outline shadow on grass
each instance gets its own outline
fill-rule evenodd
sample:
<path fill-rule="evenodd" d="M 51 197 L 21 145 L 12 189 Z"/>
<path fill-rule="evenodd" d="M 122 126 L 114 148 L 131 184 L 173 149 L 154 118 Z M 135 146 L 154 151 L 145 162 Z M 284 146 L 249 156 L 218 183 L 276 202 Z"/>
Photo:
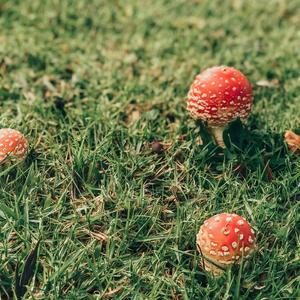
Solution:
<path fill-rule="evenodd" d="M 277 172 L 283 170 L 286 166 L 286 158 L 288 154 L 283 138 L 283 132 L 276 133 L 259 129 L 256 125 L 258 122 L 258 117 L 253 115 L 248 126 L 244 125 L 240 120 L 233 121 L 228 128 L 224 132 L 224 140 L 227 147 L 225 150 L 215 146 L 206 128 L 201 124 L 199 124 L 202 138 L 204 146 L 197 152 L 196 157 L 199 158 L 203 156 L 203 151 L 205 151 L 205 164 L 209 165 L 210 172 L 224 172 L 224 166 L 227 170 L 231 164 L 236 174 L 241 178 L 245 178 L 252 172 L 259 170 L 262 180 L 272 181 L 272 171 Z"/>

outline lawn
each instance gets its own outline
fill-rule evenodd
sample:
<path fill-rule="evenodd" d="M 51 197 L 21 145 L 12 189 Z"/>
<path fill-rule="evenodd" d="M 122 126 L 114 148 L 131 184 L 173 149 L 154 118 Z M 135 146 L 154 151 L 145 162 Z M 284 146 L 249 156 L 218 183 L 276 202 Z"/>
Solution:
<path fill-rule="evenodd" d="M 300 157 L 290 153 L 283 141 L 284 130 L 300 131 L 300 2 L 296 0 L 286 1 L 198 0 L 123 0 L 64 0 L 0 0 L 0 127 L 10 127 L 22 131 L 31 146 L 25 161 L 0 166 L 0 299 L 12 299 L 15 288 L 15 273 L 22 274 L 26 257 L 40 240 L 36 263 L 24 270 L 32 275 L 25 299 L 296 299 L 300 297 L 300 221 L 299 217 L 300 181 Z M 255 98 L 253 112 L 247 123 L 233 122 L 225 134 L 228 147 L 225 151 L 216 147 L 201 124 L 192 120 L 186 110 L 186 96 L 190 85 L 198 73 L 205 68 L 222 64 L 232 66 L 245 73 L 253 85 Z M 237 265 L 218 279 L 198 268 L 199 255 L 196 249 L 196 234 L 206 218 L 222 212 L 234 212 L 245 217 L 255 229 L 258 247 L 256 252 L 242 267 L 241 277 Z"/>

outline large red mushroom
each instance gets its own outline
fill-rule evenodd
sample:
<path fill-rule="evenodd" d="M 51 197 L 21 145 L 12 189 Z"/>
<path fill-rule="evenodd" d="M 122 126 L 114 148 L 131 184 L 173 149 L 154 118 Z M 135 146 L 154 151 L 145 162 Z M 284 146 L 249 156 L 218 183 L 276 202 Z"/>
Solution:
<path fill-rule="evenodd" d="M 229 122 L 239 118 L 243 121 L 247 119 L 251 111 L 253 99 L 252 91 L 252 87 L 245 75 L 244 75 L 239 71 L 231 67 L 225 66 L 218 66 L 207 69 L 198 75 L 196 77 L 190 88 L 187 99 L 187 108 L 193 118 L 198 119 L 206 123 L 217 144 L 223 148 L 225 148 L 225 144 L 223 138 L 223 132 Z"/>
<path fill-rule="evenodd" d="M 3 128 L 1 129 L 0 130 L 0 163 L 4 161 L 6 158 L 11 157 L 22 158 L 25 156 L 28 145 L 26 140 L 23 134 L 16 130 L 8 128 Z"/>
<path fill-rule="evenodd" d="M 248 258 L 255 248 L 255 239 L 254 232 L 249 223 L 242 217 L 235 214 L 221 213 L 210 218 L 203 223 L 197 236 L 197 247 L 202 256 L 201 263 L 202 267 L 216 275 L 222 274 L 224 270 L 233 264 L 238 262 L 243 258 Z"/>

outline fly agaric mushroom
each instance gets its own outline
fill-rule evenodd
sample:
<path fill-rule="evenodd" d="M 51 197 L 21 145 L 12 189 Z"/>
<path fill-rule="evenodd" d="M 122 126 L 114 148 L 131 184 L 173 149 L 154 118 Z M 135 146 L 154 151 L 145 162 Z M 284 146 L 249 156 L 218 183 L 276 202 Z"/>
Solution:
<path fill-rule="evenodd" d="M 217 144 L 223 148 L 225 148 L 223 137 L 223 132 L 228 123 L 238 118 L 244 121 L 247 119 L 251 111 L 253 99 L 252 92 L 252 86 L 244 75 L 239 71 L 231 67 L 223 66 L 218 66 L 207 69 L 198 75 L 192 84 L 189 91 L 187 101 L 187 108 L 193 118 L 198 119 L 206 123 Z"/>
<path fill-rule="evenodd" d="M 226 268 L 235 263 L 238 263 L 243 257 L 248 258 L 255 248 L 255 241 L 254 232 L 249 223 L 242 217 L 235 214 L 221 213 L 210 218 L 203 223 L 197 236 L 197 245 L 198 251 L 203 255 L 202 267 L 216 275 L 221 275 Z"/>
<path fill-rule="evenodd" d="M 2 128 L 4 129 L 0 129 L 0 163 L 4 161 L 7 157 L 12 156 L 19 158 L 23 158 L 26 152 L 27 148 L 27 142 L 24 136 L 18 131 L 13 129 L 7 128 Z"/>

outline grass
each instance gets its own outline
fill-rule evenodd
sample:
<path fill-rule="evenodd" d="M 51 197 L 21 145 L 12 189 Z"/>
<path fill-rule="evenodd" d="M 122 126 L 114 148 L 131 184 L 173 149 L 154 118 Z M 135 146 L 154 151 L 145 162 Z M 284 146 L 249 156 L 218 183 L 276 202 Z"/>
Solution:
<path fill-rule="evenodd" d="M 299 1 L 221 1 L 145 0 L 115 1 L 53 0 L 37 1 L 1 0 L 0 8 L 0 127 L 11 127 L 22 131 L 29 140 L 30 150 L 24 162 L 14 163 L 0 169 L 0 299 L 12 298 L 16 284 L 15 275 L 17 262 L 22 272 L 26 257 L 40 239 L 37 261 L 32 269 L 33 277 L 27 291 L 27 299 L 294 299 L 299 298 L 300 279 L 299 238 L 300 159 L 287 151 L 282 135 L 286 129 L 300 130 L 300 55 L 299 48 L 300 8 Z M 210 66 L 220 64 L 233 66 L 246 74 L 254 86 L 255 98 L 253 113 L 246 126 L 237 121 L 230 125 L 226 135 L 229 146 L 225 153 L 215 147 L 201 126 L 190 119 L 185 109 L 185 99 L 189 86 L 197 73 Z M 242 272 L 235 267 L 220 278 L 213 278 L 199 268 L 195 242 L 196 234 L 204 219 L 224 211 L 240 213 L 252 224 L 257 233 L 258 250 L 250 260 L 244 263 Z M 154 153 L 151 144 L 158 140 L 166 149 L 160 154 Z M 204 143 L 199 142 L 200 130 Z"/>

